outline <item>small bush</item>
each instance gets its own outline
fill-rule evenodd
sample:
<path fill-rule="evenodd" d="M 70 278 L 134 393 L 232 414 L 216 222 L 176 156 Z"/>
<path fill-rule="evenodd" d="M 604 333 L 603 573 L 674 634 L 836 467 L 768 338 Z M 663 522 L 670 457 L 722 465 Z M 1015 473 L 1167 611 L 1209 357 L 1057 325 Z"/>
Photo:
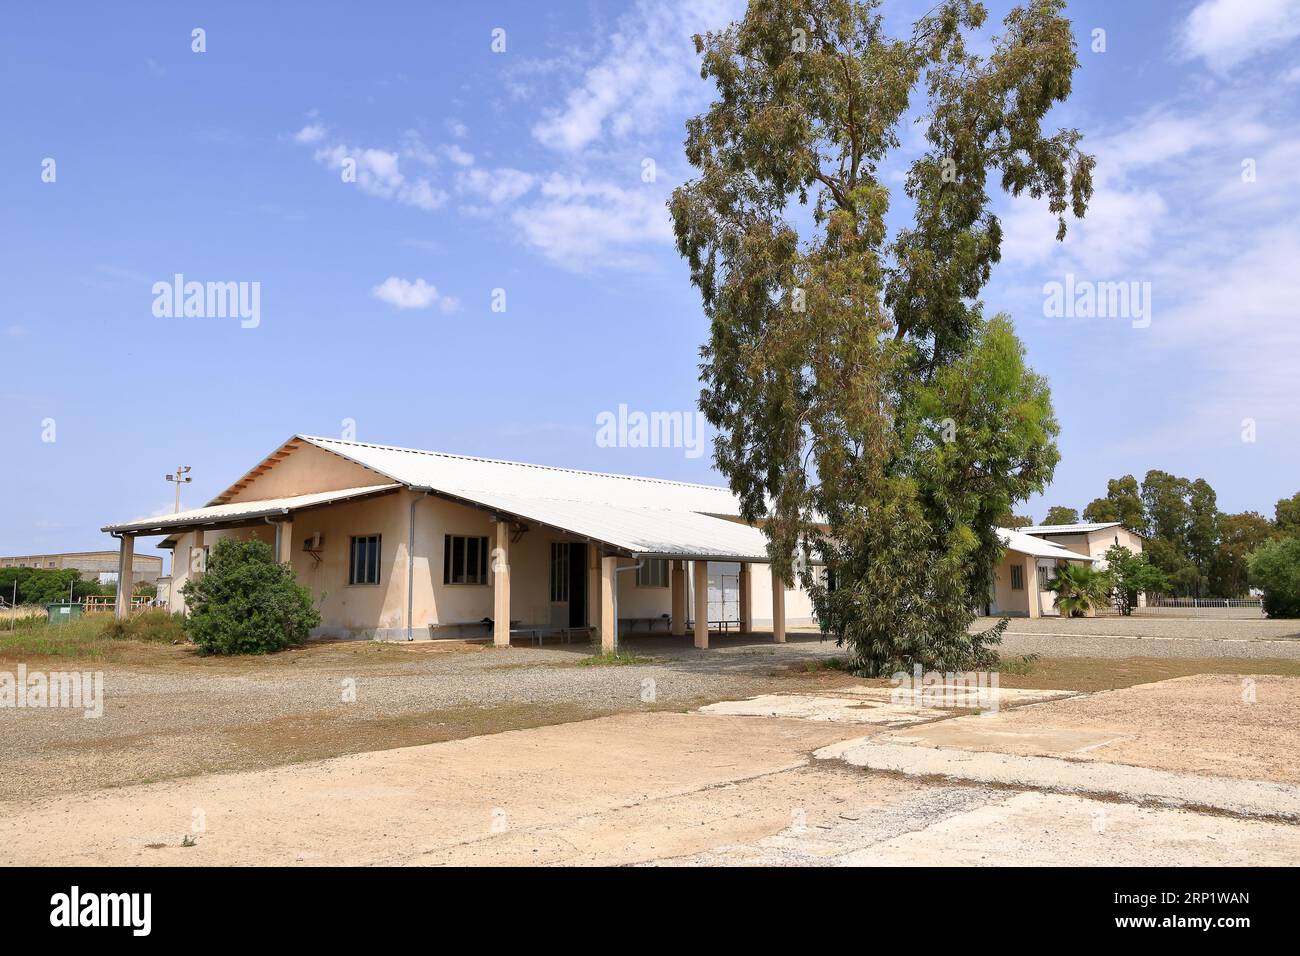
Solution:
<path fill-rule="evenodd" d="M 164 609 L 158 608 L 140 612 L 126 620 L 113 620 L 104 625 L 103 636 L 110 639 L 119 639 L 134 640 L 153 643 L 173 643 L 188 640 L 182 614 L 171 614 Z"/>
<path fill-rule="evenodd" d="M 280 650 L 302 643 L 321 620 L 309 592 L 295 581 L 290 567 L 276 562 L 270 545 L 261 542 L 224 539 L 217 542 L 210 555 L 206 572 L 185 582 L 182 591 L 191 610 L 185 624 L 186 632 L 204 654 L 262 654 Z"/>
<path fill-rule="evenodd" d="M 1016 658 L 1000 659 L 996 667 L 997 672 L 1015 675 L 1026 675 L 1032 672 L 1040 659 L 1040 655 L 1033 653 Z"/>
<path fill-rule="evenodd" d="M 1289 537 L 1269 542 L 1252 553 L 1248 559 L 1250 584 L 1264 590 L 1263 609 L 1269 618 L 1300 618 L 1300 538 Z"/>

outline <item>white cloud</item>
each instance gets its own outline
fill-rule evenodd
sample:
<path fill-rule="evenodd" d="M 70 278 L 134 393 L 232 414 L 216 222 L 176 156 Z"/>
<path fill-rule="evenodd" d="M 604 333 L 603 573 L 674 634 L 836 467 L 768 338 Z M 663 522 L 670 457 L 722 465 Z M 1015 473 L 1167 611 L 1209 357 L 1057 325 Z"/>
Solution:
<path fill-rule="evenodd" d="M 413 281 L 391 275 L 382 283 L 372 288 L 372 296 L 399 309 L 411 309 L 426 308 L 441 300 L 440 306 L 445 311 L 452 311 L 460 304 L 455 300 L 441 297 L 435 287 L 422 278 L 418 278 Z M 451 301 L 451 308 L 442 304 Z"/>
<path fill-rule="evenodd" d="M 677 115 L 693 94 L 702 98 L 708 93 L 699 76 L 698 56 L 693 49 L 692 34 L 718 28 L 744 12 L 740 0 L 691 0 L 674 4 L 641 0 L 634 10 L 621 19 L 603 57 L 587 70 L 580 85 L 569 92 L 562 108 L 548 110 L 533 128 L 534 137 L 546 146 L 563 151 L 579 151 L 608 131 L 621 139 L 634 130 L 634 124 L 652 124 L 667 114 Z"/>
<path fill-rule="evenodd" d="M 345 161 L 350 160 L 355 164 L 356 184 L 363 192 L 428 211 L 439 209 L 447 199 L 446 191 L 436 187 L 427 179 L 422 177 L 409 178 L 401 171 L 401 156 L 396 152 L 373 148 L 363 148 L 336 144 L 318 149 L 315 154 L 317 161 L 329 168 L 338 171 L 343 169 Z"/>
<path fill-rule="evenodd" d="M 513 220 L 525 242 L 559 265 L 577 271 L 600 267 L 641 268 L 648 263 L 642 247 L 648 243 L 666 244 L 672 242 L 672 230 L 662 194 L 655 190 L 638 188 L 628 189 L 608 183 L 585 181 L 576 176 L 551 175 L 542 185 L 540 200 L 514 212 Z"/>
<path fill-rule="evenodd" d="M 1300 0 L 1202 0 L 1189 14 L 1182 29 L 1182 47 L 1187 56 L 1203 59 L 1215 72 L 1225 72 L 1250 57 L 1284 46 L 1300 35 Z"/>
<path fill-rule="evenodd" d="M 495 170 L 475 169 L 464 171 L 457 176 L 457 183 L 460 191 L 488 201 L 495 205 L 515 201 L 532 189 L 537 179 L 534 175 L 512 168 L 504 167 Z"/>
<path fill-rule="evenodd" d="M 326 133 L 324 126 L 318 123 L 310 123 L 294 134 L 293 139 L 297 142 L 303 144 L 313 144 L 318 142 L 323 139 Z"/>
<path fill-rule="evenodd" d="M 450 144 L 444 148 L 444 152 L 448 159 L 455 164 L 462 167 L 469 167 L 474 165 L 475 161 L 475 157 L 470 153 L 463 149 L 458 144 Z"/>

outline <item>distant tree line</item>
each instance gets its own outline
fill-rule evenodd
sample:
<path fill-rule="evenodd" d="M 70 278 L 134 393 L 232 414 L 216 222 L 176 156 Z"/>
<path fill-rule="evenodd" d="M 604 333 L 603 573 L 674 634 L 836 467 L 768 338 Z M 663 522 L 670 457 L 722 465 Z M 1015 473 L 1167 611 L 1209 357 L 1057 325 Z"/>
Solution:
<path fill-rule="evenodd" d="M 113 596 L 116 592 L 116 584 L 100 585 L 96 580 L 84 580 L 76 569 L 45 569 L 29 567 L 0 568 L 0 599 L 7 605 L 40 605 L 70 600 L 78 603 L 88 596 Z M 144 581 L 136 586 L 137 591 L 143 590 Z"/>
<path fill-rule="evenodd" d="M 1275 543 L 1300 538 L 1300 492 L 1277 502 L 1272 520 L 1254 511 L 1229 514 L 1218 510 L 1216 492 L 1205 479 L 1188 479 L 1158 470 L 1150 470 L 1140 484 L 1132 474 L 1108 481 L 1106 495 L 1094 499 L 1081 512 L 1065 506 L 1051 506 L 1044 524 L 1067 524 L 1079 522 L 1117 522 L 1145 537 L 1144 553 L 1152 565 L 1164 574 L 1170 595 L 1184 597 L 1244 597 L 1252 584 L 1265 585 L 1251 580 L 1251 555 Z M 1033 523 L 1027 519 L 1012 517 L 1012 527 Z M 1279 554 L 1290 553 L 1288 545 Z"/>

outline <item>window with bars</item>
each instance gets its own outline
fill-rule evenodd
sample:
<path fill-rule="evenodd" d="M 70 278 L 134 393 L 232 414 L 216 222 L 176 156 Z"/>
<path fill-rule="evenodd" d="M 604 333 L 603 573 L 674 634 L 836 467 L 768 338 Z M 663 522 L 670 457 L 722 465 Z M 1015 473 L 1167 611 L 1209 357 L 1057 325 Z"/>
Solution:
<path fill-rule="evenodd" d="M 481 536 L 446 535 L 444 539 L 444 584 L 461 585 L 484 585 L 488 583 L 488 537 Z"/>
<path fill-rule="evenodd" d="M 368 536 L 352 536 L 351 540 L 348 585 L 378 584 L 380 579 L 379 565 L 380 561 L 381 535 L 370 535 Z"/>
<path fill-rule="evenodd" d="M 636 571 L 636 583 L 638 587 L 656 587 L 663 588 L 669 586 L 668 559 L 649 559 Z"/>
<path fill-rule="evenodd" d="M 550 598 L 551 602 L 567 602 L 570 598 L 569 586 L 570 576 L 570 544 L 554 541 L 551 545 L 551 567 Z"/>
<path fill-rule="evenodd" d="M 1023 566 L 1016 564 L 1011 565 L 1010 584 L 1012 590 L 1024 590 L 1024 571 Z"/>

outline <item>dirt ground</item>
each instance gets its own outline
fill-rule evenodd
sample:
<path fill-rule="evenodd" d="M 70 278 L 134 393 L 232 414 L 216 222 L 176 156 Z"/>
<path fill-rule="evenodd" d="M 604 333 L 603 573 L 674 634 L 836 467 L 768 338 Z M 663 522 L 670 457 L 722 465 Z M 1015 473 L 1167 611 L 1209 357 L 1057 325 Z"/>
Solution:
<path fill-rule="evenodd" d="M 0 863 L 99 864 L 718 864 L 1123 864 L 1292 865 L 1300 861 L 1300 828 L 1293 819 L 1256 819 L 1211 807 L 1208 812 L 1036 787 L 874 771 L 825 754 L 889 738 L 915 737 L 914 748 L 945 747 L 1014 754 L 1016 734 L 1038 736 L 1038 752 L 1053 753 L 1062 766 L 1124 766 L 1211 771 L 1233 781 L 1245 776 L 1291 781 L 1300 741 L 1294 706 L 1300 678 L 1259 678 L 1251 710 L 1239 712 L 1230 697 L 1240 680 L 1191 678 L 1003 709 L 996 717 L 963 717 L 937 710 L 932 721 L 899 729 L 826 719 L 735 716 L 667 711 L 630 713 L 256 770 L 202 776 L 0 804 Z M 1188 747 L 1188 739 L 1240 720 L 1218 749 Z M 981 739 L 947 733 L 965 722 L 989 727 Z M 1089 741 L 1118 735 L 1102 757 Z M 844 690 L 800 691 L 842 695 Z"/>
<path fill-rule="evenodd" d="M 1005 753 L 1055 755 L 1068 753 L 1073 760 L 1092 760 L 1173 771 L 1300 784 L 1300 679 L 1263 675 L 1246 678 L 1205 674 L 1140 685 L 1128 689 L 1044 702 L 1031 708 L 1005 710 L 994 717 L 966 718 L 924 726 L 911 735 L 932 745 Z"/>

